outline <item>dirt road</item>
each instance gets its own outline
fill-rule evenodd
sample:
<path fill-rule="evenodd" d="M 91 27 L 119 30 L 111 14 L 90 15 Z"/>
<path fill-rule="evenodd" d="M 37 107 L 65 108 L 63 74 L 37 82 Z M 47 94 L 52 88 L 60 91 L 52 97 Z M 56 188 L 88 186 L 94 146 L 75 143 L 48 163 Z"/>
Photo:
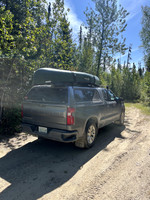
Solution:
<path fill-rule="evenodd" d="M 146 200 L 150 199 L 150 117 L 147 117 L 140 113 L 140 111 L 134 108 L 128 108 L 126 114 L 125 127 L 119 127 L 116 125 L 110 125 L 100 130 L 95 146 L 88 150 L 78 149 L 72 144 L 66 144 L 49 141 L 38 140 L 34 137 L 25 135 L 23 132 L 15 138 L 0 141 L 0 200 L 69 200 L 86 200 L 90 199 L 103 200 Z"/>

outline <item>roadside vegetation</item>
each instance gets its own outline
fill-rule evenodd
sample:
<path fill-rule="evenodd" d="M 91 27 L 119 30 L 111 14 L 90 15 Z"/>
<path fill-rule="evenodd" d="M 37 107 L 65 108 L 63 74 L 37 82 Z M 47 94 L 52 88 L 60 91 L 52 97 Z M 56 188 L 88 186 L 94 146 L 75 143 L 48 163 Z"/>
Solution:
<path fill-rule="evenodd" d="M 128 108 L 135 107 L 141 110 L 143 114 L 148 115 L 150 115 L 150 106 L 146 105 L 145 105 L 142 103 L 125 103 L 125 107 Z"/>
<path fill-rule="evenodd" d="M 32 77 L 35 70 L 42 67 L 47 67 L 87 72 L 98 76 L 102 86 L 108 86 L 118 96 L 122 97 L 127 101 L 141 102 L 149 108 L 150 104 L 150 36 L 149 28 L 150 26 L 150 7 L 146 6 L 142 8 L 143 14 L 142 22 L 141 38 L 145 55 L 145 66 L 131 62 L 132 54 L 132 46 L 126 46 L 126 39 L 123 34 L 127 27 L 126 18 L 129 13 L 121 6 L 117 7 L 117 0 L 102 0 L 98 1 L 94 0 L 95 4 L 95 9 L 87 8 L 85 12 L 86 20 L 86 24 L 80 26 L 80 30 L 78 34 L 78 38 L 75 40 L 72 35 L 72 30 L 67 16 L 69 11 L 64 8 L 64 0 L 55 0 L 55 2 L 47 4 L 47 0 L 23 0 L 21 3 L 16 0 L 0 0 L 0 77 L 0 133 L 13 133 L 19 130 L 21 119 L 21 113 L 20 109 L 22 100 L 28 90 L 32 85 Z M 116 54 L 123 55 L 127 52 L 128 56 L 122 65 L 119 59 L 115 59 Z"/>

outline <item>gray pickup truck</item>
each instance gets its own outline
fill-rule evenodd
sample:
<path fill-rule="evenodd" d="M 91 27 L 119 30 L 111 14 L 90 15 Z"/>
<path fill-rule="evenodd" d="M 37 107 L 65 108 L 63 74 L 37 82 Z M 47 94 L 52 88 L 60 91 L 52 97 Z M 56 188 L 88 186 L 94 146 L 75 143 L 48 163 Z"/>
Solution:
<path fill-rule="evenodd" d="M 69 142 L 74 142 L 76 146 L 83 148 L 88 148 L 92 146 L 95 142 L 96 137 L 98 132 L 98 129 L 114 122 L 118 122 L 118 124 L 123 125 L 124 121 L 125 111 L 124 103 L 122 99 L 117 97 L 108 89 L 100 87 L 65 86 L 41 85 L 34 85 L 24 99 L 22 106 L 22 117 L 23 131 L 25 132 L 39 137 L 68 143 Z"/>

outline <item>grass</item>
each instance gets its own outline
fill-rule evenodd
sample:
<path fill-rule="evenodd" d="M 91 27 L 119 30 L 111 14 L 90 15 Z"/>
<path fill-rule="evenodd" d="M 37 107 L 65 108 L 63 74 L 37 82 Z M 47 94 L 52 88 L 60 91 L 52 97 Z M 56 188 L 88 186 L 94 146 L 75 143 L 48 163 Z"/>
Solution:
<path fill-rule="evenodd" d="M 135 107 L 141 110 L 143 114 L 150 115 L 150 106 L 147 106 L 141 103 L 125 103 L 125 106 L 126 108 Z"/>

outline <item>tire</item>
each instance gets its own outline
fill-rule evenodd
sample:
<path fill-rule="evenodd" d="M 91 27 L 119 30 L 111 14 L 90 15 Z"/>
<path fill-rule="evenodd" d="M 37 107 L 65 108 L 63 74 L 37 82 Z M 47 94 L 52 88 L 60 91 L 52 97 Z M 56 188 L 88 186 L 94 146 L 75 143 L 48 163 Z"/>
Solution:
<path fill-rule="evenodd" d="M 87 124 L 85 129 L 83 137 L 78 140 L 75 142 L 75 146 L 79 147 L 80 148 L 89 148 L 93 146 L 95 142 L 98 131 L 98 129 L 96 123 L 92 120 L 90 120 Z"/>
<path fill-rule="evenodd" d="M 42 140 L 40 141 L 44 140 L 42 141 L 47 140 L 46 138 L 39 136 L 38 136 L 38 140 Z"/>
<path fill-rule="evenodd" d="M 85 127 L 84 140 L 84 146 L 85 148 L 89 148 L 93 146 L 95 142 L 98 130 L 98 129 L 95 122 L 93 121 L 89 121 L 87 124 L 86 129 Z"/>
<path fill-rule="evenodd" d="M 123 124 L 124 126 L 125 113 L 126 112 L 122 112 L 120 116 L 119 123 L 118 124 L 122 126 Z"/>

